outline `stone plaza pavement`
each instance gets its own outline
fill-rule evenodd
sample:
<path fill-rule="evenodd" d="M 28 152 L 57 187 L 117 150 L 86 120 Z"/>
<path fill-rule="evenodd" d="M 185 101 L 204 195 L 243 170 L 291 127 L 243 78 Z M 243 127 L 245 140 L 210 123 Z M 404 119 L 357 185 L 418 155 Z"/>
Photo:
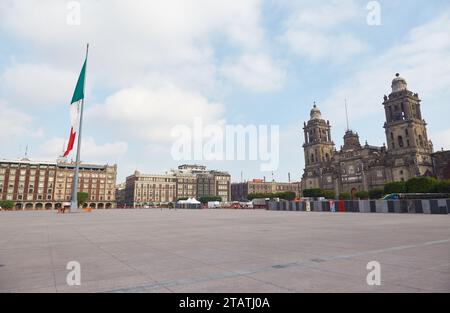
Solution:
<path fill-rule="evenodd" d="M 0 292 L 258 292 L 450 292 L 450 217 L 438 215 L 322 213 L 310 212 L 284 212 L 257 210 L 114 210 L 62 215 L 45 211 L 0 212 Z M 365 279 L 369 271 L 366 267 L 369 261 L 378 261 L 381 265 L 381 286 L 368 286 Z M 67 265 L 72 260 L 81 264 L 81 286 L 66 285 Z"/>

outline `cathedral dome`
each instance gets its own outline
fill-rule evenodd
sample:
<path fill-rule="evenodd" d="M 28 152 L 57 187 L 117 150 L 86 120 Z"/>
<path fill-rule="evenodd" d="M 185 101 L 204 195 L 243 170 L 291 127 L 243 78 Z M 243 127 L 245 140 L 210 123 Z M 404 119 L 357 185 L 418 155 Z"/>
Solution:
<path fill-rule="evenodd" d="M 315 103 L 310 113 L 310 117 L 312 120 L 315 119 L 319 119 L 323 118 L 321 116 L 321 112 L 317 107 Z"/>
<path fill-rule="evenodd" d="M 407 84 L 406 80 L 403 77 L 402 78 L 398 72 L 396 75 L 396 78 L 393 79 L 392 84 L 392 92 L 399 92 L 397 91 L 407 90 Z"/>

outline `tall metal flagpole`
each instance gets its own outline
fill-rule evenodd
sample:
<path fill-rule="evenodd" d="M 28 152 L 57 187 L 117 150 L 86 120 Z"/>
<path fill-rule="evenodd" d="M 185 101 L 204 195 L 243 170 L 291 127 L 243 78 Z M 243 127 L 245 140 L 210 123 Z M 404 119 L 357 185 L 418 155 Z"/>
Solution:
<path fill-rule="evenodd" d="M 79 173 L 81 142 L 82 129 L 83 113 L 84 106 L 85 90 L 85 86 L 87 66 L 87 61 L 89 48 L 89 44 L 87 44 L 86 52 L 85 67 L 85 72 L 83 86 L 83 97 L 81 101 L 80 117 L 78 133 L 76 160 L 75 171 L 73 181 L 73 186 L 70 213 L 74 213 L 78 212 L 78 201 L 77 197 L 78 187 L 78 181 Z"/>

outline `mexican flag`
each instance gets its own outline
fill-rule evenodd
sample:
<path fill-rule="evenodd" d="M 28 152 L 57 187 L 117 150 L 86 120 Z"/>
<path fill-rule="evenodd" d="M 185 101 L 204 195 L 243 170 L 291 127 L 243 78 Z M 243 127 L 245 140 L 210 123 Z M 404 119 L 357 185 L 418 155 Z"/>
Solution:
<path fill-rule="evenodd" d="M 87 58 L 86 58 L 79 76 L 75 89 L 71 102 L 70 107 L 70 112 L 71 126 L 70 135 L 68 143 L 67 148 L 63 156 L 66 157 L 73 149 L 75 141 L 79 128 L 81 107 L 83 104 L 84 94 L 85 74 Z"/>

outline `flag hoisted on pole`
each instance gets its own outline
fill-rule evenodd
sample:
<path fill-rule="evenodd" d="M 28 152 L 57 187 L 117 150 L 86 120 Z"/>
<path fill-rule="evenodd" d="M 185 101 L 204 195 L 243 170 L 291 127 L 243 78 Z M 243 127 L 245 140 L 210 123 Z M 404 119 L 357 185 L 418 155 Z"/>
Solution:
<path fill-rule="evenodd" d="M 76 138 L 77 141 L 75 171 L 73 179 L 73 185 L 71 200 L 71 205 L 70 212 L 77 212 L 78 208 L 78 202 L 77 198 L 78 184 L 79 170 L 80 160 L 81 140 L 83 113 L 85 94 L 86 69 L 88 56 L 89 44 L 87 44 L 85 60 L 77 82 L 70 106 L 71 126 L 70 134 L 66 151 L 65 151 L 63 156 L 66 157 L 73 149 Z"/>

